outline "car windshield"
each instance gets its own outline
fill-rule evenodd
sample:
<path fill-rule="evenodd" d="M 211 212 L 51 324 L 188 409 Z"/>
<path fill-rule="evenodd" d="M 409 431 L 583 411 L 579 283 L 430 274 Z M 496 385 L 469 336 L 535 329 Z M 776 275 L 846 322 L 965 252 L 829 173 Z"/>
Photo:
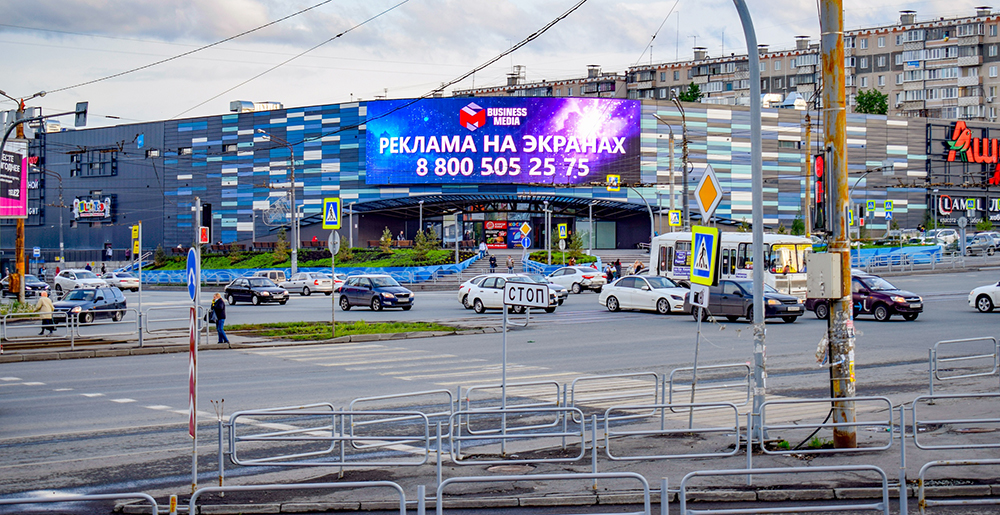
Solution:
<path fill-rule="evenodd" d="M 36 276 L 32 275 L 25 275 L 24 278 L 25 278 L 25 282 L 42 282 Z"/>
<path fill-rule="evenodd" d="M 805 253 L 812 251 L 812 245 L 811 244 L 776 244 L 772 245 L 767 261 L 770 265 L 770 269 L 771 273 L 805 273 Z"/>
<path fill-rule="evenodd" d="M 743 289 L 747 294 L 752 296 L 753 288 L 753 283 L 750 281 L 737 282 Z M 781 293 L 773 287 L 765 283 L 763 289 L 764 293 Z"/>
<path fill-rule="evenodd" d="M 320 273 L 313 273 L 309 274 L 309 277 L 315 279 L 329 279 L 329 277 L 324 274 Z"/>
<path fill-rule="evenodd" d="M 251 287 L 274 287 L 276 286 L 270 279 L 264 278 L 251 278 L 249 281 Z"/>
<path fill-rule="evenodd" d="M 131 278 L 136 277 L 131 274 L 132 273 L 124 272 L 119 272 L 114 275 L 118 278 Z"/>
<path fill-rule="evenodd" d="M 375 287 L 387 287 L 400 286 L 396 280 L 391 277 L 371 277 L 370 279 Z"/>
<path fill-rule="evenodd" d="M 76 272 L 76 278 L 79 279 L 96 279 L 97 277 L 95 274 L 89 271 L 80 271 Z"/>
<path fill-rule="evenodd" d="M 655 289 L 670 288 L 674 288 L 678 286 L 671 279 L 664 277 L 654 276 L 650 276 L 645 278 L 650 283 L 651 288 Z"/>
<path fill-rule="evenodd" d="M 64 300 L 77 301 L 91 301 L 94 297 L 94 290 L 75 290 L 70 292 Z"/>
<path fill-rule="evenodd" d="M 896 287 L 887 281 L 879 277 L 873 277 L 865 278 L 864 281 L 871 291 L 888 291 L 899 290 Z"/>

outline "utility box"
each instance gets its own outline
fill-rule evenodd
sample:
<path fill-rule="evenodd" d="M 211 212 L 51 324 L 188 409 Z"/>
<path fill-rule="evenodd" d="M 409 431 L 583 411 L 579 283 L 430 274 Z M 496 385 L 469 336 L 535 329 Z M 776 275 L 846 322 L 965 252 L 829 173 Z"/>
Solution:
<path fill-rule="evenodd" d="M 807 298 L 837 299 L 843 297 L 841 269 L 841 255 L 837 253 L 806 253 L 807 285 Z"/>

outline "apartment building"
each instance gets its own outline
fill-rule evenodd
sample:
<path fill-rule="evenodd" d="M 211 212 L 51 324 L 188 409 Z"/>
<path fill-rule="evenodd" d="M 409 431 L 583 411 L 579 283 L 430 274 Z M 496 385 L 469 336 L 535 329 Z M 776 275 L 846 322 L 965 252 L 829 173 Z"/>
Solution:
<path fill-rule="evenodd" d="M 507 75 L 507 84 L 501 86 L 455 90 L 452 96 L 461 97 L 492 96 L 527 97 L 580 97 L 603 98 L 626 98 L 625 80 L 625 74 L 613 72 L 603 72 L 599 65 L 588 65 L 586 77 L 574 78 L 565 80 L 549 81 L 544 80 L 531 82 L 526 81 L 526 67 L 518 65 L 513 67 L 513 71 Z"/>

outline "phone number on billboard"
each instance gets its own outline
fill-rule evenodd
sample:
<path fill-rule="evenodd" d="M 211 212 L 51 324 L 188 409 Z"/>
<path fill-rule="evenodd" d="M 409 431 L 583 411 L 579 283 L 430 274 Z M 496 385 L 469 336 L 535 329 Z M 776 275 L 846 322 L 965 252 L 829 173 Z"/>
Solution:
<path fill-rule="evenodd" d="M 522 158 L 518 157 L 505 158 L 501 157 L 481 157 L 478 173 L 482 176 L 517 176 L 523 173 L 527 176 L 537 176 L 542 177 L 563 174 L 567 177 L 586 177 L 590 171 L 588 159 L 578 158 L 563 158 L 561 163 L 557 163 L 556 158 L 529 158 L 526 163 L 522 164 Z M 425 158 L 417 159 L 416 175 L 423 177 L 432 173 L 437 176 L 470 176 L 477 172 L 473 158 L 468 157 L 462 158 L 453 157 L 451 158 L 437 158 L 432 162 Z"/>

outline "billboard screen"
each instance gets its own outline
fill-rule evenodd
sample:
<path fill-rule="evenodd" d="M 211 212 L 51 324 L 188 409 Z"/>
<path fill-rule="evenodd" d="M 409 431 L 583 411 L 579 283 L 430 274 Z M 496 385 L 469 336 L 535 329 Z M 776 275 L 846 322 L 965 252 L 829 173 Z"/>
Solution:
<path fill-rule="evenodd" d="M 473 183 L 578 185 L 604 181 L 608 174 L 620 175 L 625 183 L 637 183 L 640 178 L 639 154 L 641 109 L 639 100 L 614 99 L 477 97 L 374 101 L 367 104 L 366 137 L 367 185 Z"/>
<path fill-rule="evenodd" d="M 0 218 L 27 218 L 27 172 L 28 168 L 27 161 L 28 155 L 26 142 L 21 141 L 8 141 L 4 147 L 0 164 Z"/>

